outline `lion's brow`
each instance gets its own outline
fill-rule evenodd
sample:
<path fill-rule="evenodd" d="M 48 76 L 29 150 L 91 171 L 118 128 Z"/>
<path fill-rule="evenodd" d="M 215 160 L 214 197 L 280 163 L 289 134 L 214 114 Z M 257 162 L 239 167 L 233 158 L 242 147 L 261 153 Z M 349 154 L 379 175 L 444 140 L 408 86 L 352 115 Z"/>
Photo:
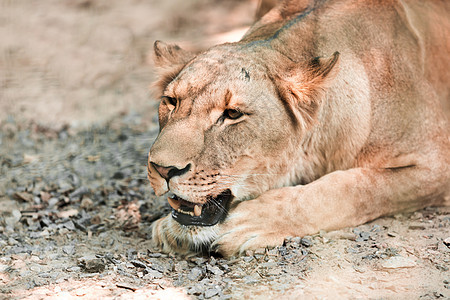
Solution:
<path fill-rule="evenodd" d="M 228 107 L 230 103 L 232 96 L 232 94 L 230 90 L 228 88 L 225 94 L 224 101 L 225 99 L 225 107 Z"/>

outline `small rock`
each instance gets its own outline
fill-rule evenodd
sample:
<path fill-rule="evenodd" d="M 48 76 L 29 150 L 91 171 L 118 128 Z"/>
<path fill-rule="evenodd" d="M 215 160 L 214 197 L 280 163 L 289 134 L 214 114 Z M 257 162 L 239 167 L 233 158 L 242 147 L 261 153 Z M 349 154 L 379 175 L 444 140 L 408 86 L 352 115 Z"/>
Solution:
<path fill-rule="evenodd" d="M 88 210 L 92 208 L 94 203 L 93 202 L 89 197 L 83 197 L 82 202 L 81 200 L 80 208 Z"/>
<path fill-rule="evenodd" d="M 301 244 L 301 242 L 302 238 L 300 237 L 294 237 L 290 240 L 294 243 Z"/>
<path fill-rule="evenodd" d="M 25 192 L 17 192 L 13 194 L 13 198 L 18 199 L 16 200 L 21 200 L 23 201 L 32 203 L 33 201 L 33 195 L 29 193 Z"/>
<path fill-rule="evenodd" d="M 450 237 L 448 237 L 444 239 L 443 242 L 446 246 L 450 248 Z"/>
<path fill-rule="evenodd" d="M 370 239 L 371 235 L 371 234 L 372 233 L 363 231 L 359 233 L 359 237 L 356 238 L 356 241 L 360 242 L 363 241 L 368 241 Z"/>
<path fill-rule="evenodd" d="M 41 267 L 37 265 L 33 265 L 29 267 L 30 270 L 34 272 L 39 272 L 41 271 Z"/>
<path fill-rule="evenodd" d="M 243 258 L 244 262 L 249 263 L 247 262 L 251 262 L 254 258 L 253 256 L 244 256 Z"/>
<path fill-rule="evenodd" d="M 70 193 L 69 196 L 70 199 L 74 198 L 77 198 L 89 193 L 89 189 L 87 187 L 83 186 Z"/>
<path fill-rule="evenodd" d="M 78 260 L 81 266 L 85 272 L 93 273 L 97 272 L 101 272 L 105 269 L 105 265 L 103 262 L 103 260 L 92 255 L 88 255 L 83 257 Z"/>
<path fill-rule="evenodd" d="M 216 264 L 217 262 L 215 258 L 213 257 L 211 257 L 210 260 L 210 262 L 209 262 L 211 266 L 217 265 Z"/>
<path fill-rule="evenodd" d="M 63 246 L 63 249 L 62 249 L 64 253 L 66 253 L 68 255 L 73 255 L 75 252 L 75 247 L 72 245 L 67 245 Z"/>
<path fill-rule="evenodd" d="M 48 202 L 48 206 L 49 208 L 53 208 L 59 201 L 59 199 L 55 197 L 53 197 L 49 199 Z"/>
<path fill-rule="evenodd" d="M 275 261 L 271 260 L 267 262 L 261 264 L 262 267 L 267 268 L 273 268 L 277 266 L 277 263 Z"/>
<path fill-rule="evenodd" d="M 66 228 L 73 231 L 75 230 L 75 225 L 72 220 L 70 220 L 66 222 L 62 225 Z"/>
<path fill-rule="evenodd" d="M 80 212 L 76 209 L 72 208 L 73 209 L 70 209 L 57 213 L 57 216 L 60 218 L 68 218 L 74 216 L 75 216 Z"/>
<path fill-rule="evenodd" d="M 131 260 L 130 263 L 136 267 L 143 268 L 147 268 L 147 265 L 144 263 L 138 260 Z"/>
<path fill-rule="evenodd" d="M 444 243 L 446 242 L 439 242 L 438 245 L 437 250 L 442 253 L 449 253 L 450 251 L 450 246 L 448 246 Z"/>
<path fill-rule="evenodd" d="M 380 225 L 374 224 L 370 230 L 372 232 L 380 232 L 381 228 Z"/>
<path fill-rule="evenodd" d="M 207 299 L 208 299 L 218 294 L 219 294 L 219 290 L 215 288 L 211 288 L 213 289 L 209 289 L 205 291 L 204 297 Z"/>
<path fill-rule="evenodd" d="M 11 237 L 9 237 L 8 240 L 8 244 L 11 245 L 15 245 L 19 243 L 18 241 Z"/>
<path fill-rule="evenodd" d="M 284 246 L 280 246 L 276 248 L 278 249 L 278 253 L 282 256 L 284 256 L 288 254 L 287 248 Z M 305 247 L 307 247 L 306 245 Z"/>
<path fill-rule="evenodd" d="M 411 230 L 424 230 L 427 228 L 423 225 L 425 224 L 418 223 L 413 224 L 409 225 L 408 229 L 409 228 Z"/>
<path fill-rule="evenodd" d="M 225 273 L 216 266 L 212 266 L 208 264 L 207 266 L 207 270 L 213 274 L 219 276 L 223 275 Z"/>
<path fill-rule="evenodd" d="M 439 270 L 445 272 L 449 270 L 449 268 L 447 266 L 439 264 L 435 264 L 435 267 Z"/>
<path fill-rule="evenodd" d="M 310 240 L 312 239 L 306 238 L 302 238 L 301 240 L 301 244 L 306 247 L 311 247 L 313 244 L 314 243 Z"/>
<path fill-rule="evenodd" d="M 10 268 L 9 266 L 4 264 L 0 264 L 0 273 L 4 273 L 9 272 L 7 271 L 11 269 Z"/>
<path fill-rule="evenodd" d="M 161 272 L 148 268 L 144 271 L 147 273 L 143 278 L 144 279 L 159 279 L 163 277 L 163 274 Z"/>
<path fill-rule="evenodd" d="M 158 253 L 148 253 L 148 256 L 152 258 L 158 258 L 162 256 L 162 254 L 157 252 Z"/>
<path fill-rule="evenodd" d="M 412 260 L 411 259 L 400 256 L 394 256 L 384 261 L 381 265 L 384 269 L 391 269 L 408 268 L 415 267 L 416 263 Z"/>
<path fill-rule="evenodd" d="M 44 191 L 41 191 L 40 194 L 41 200 L 45 202 L 48 202 L 51 197 L 51 194 L 48 193 Z"/>
<path fill-rule="evenodd" d="M 11 214 L 12 214 L 13 219 L 14 217 L 14 221 L 15 223 L 19 222 L 22 215 L 20 211 L 16 209 L 14 209 Z"/>
<path fill-rule="evenodd" d="M 68 272 L 80 272 L 81 270 L 81 268 L 77 266 L 72 266 L 74 267 L 70 267 L 66 269 Z"/>
<path fill-rule="evenodd" d="M 244 283 L 247 284 L 255 284 L 259 282 L 260 281 L 256 278 L 250 275 L 246 276 L 242 279 L 244 279 Z"/>
<path fill-rule="evenodd" d="M 198 296 L 201 295 L 204 289 L 202 285 L 200 284 L 198 284 L 194 286 L 189 288 L 187 292 L 190 295 L 194 295 Z"/>
<path fill-rule="evenodd" d="M 203 272 L 201 268 L 197 267 L 194 267 L 188 275 L 187 278 L 190 280 L 194 281 L 199 280 L 199 279 L 202 275 Z"/>

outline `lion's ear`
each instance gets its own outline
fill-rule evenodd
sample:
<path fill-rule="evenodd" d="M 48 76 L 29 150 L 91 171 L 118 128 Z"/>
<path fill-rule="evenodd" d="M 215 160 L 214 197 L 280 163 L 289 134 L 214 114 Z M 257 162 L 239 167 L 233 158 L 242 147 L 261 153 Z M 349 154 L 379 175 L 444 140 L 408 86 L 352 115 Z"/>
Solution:
<path fill-rule="evenodd" d="M 321 57 L 313 59 L 307 66 L 303 65 L 299 67 L 295 66 L 288 67 L 290 71 L 283 76 L 279 76 L 278 84 L 276 84 L 279 94 L 292 110 L 295 117 L 295 122 L 305 129 L 315 122 L 317 114 L 322 103 L 323 95 L 327 88 L 333 80 L 338 71 L 339 52 L 336 52 L 328 57 Z"/>
<path fill-rule="evenodd" d="M 311 81 L 310 83 L 314 82 L 321 85 L 325 84 L 326 85 L 333 79 L 337 73 L 339 59 L 340 53 L 336 51 L 331 56 L 327 57 L 319 57 L 312 60 L 311 65 L 311 72 L 310 70 Z"/>
<path fill-rule="evenodd" d="M 184 50 L 177 45 L 173 44 L 167 44 L 157 40 L 154 44 L 154 63 L 157 68 L 158 79 L 153 85 L 153 90 L 156 97 L 159 98 L 164 90 L 167 86 L 178 74 L 186 64 L 188 62 L 194 57 L 194 54 Z"/>
<path fill-rule="evenodd" d="M 155 41 L 154 46 L 154 62 L 156 66 L 164 68 L 170 68 L 175 65 L 183 65 L 193 58 L 193 54 L 181 48 L 175 44 L 167 44 L 161 41 Z"/>

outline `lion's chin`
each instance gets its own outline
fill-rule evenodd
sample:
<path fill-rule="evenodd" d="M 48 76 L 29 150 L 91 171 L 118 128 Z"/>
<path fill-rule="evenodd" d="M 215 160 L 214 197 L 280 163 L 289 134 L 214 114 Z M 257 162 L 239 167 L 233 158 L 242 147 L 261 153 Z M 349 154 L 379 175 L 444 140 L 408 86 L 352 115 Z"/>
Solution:
<path fill-rule="evenodd" d="M 170 197 L 169 202 L 172 207 L 172 218 L 180 224 L 186 226 L 197 226 L 206 227 L 213 226 L 221 222 L 226 218 L 230 204 L 232 200 L 233 196 L 230 190 L 225 190 L 219 195 L 208 200 L 204 205 L 200 206 L 182 199 L 176 196 Z M 176 202 L 176 205 L 172 204 Z"/>

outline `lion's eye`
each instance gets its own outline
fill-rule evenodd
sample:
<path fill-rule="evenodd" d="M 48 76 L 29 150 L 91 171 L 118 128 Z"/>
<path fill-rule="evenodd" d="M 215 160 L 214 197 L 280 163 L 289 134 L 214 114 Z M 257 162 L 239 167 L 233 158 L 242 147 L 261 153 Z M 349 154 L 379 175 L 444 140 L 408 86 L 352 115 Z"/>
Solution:
<path fill-rule="evenodd" d="M 165 101 L 165 104 L 170 108 L 168 109 L 173 110 L 177 105 L 177 99 L 172 97 L 163 96 L 163 101 Z"/>
<path fill-rule="evenodd" d="M 237 110 L 233 109 L 228 109 L 224 111 L 224 117 L 230 119 L 234 120 L 239 118 L 244 115 L 243 114 L 243 113 Z"/>

